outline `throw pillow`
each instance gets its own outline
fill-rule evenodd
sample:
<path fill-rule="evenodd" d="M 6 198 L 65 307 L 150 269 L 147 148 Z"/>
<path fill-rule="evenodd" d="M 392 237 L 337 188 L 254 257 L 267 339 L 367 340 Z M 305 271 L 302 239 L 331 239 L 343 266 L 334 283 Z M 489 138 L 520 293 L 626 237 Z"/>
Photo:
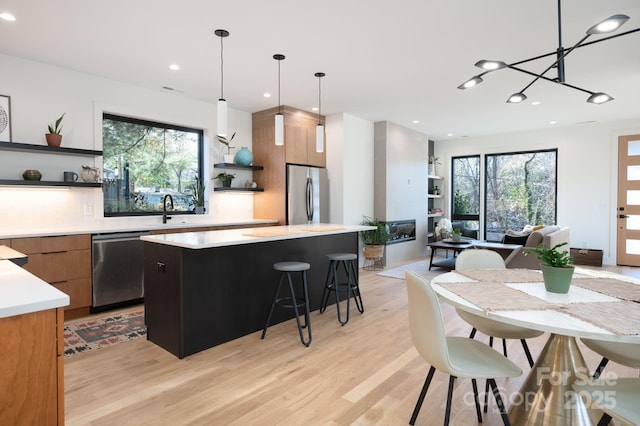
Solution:
<path fill-rule="evenodd" d="M 531 232 L 524 232 L 509 230 L 507 230 L 504 235 L 502 242 L 504 244 L 510 244 L 525 245 L 526 242 Z"/>

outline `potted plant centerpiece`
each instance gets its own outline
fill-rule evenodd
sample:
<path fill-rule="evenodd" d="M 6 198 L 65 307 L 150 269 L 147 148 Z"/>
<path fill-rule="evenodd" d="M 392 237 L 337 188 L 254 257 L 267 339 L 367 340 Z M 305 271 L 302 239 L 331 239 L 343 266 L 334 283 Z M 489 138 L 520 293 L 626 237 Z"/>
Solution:
<path fill-rule="evenodd" d="M 226 136 L 217 135 L 217 138 L 219 142 L 227 147 L 227 154 L 223 154 L 223 159 L 224 163 L 233 163 L 234 161 L 234 157 L 231 153 L 231 150 L 235 148 L 234 147 L 230 145 L 231 141 L 235 138 L 236 132 L 234 132 L 232 136 L 227 140 Z"/>
<path fill-rule="evenodd" d="M 195 208 L 195 214 L 204 214 L 204 208 L 206 188 L 206 184 L 200 182 L 198 176 L 196 176 L 194 182 L 191 186 L 192 191 L 192 195 Z"/>
<path fill-rule="evenodd" d="M 231 173 L 222 172 L 217 175 L 214 179 L 219 180 L 224 188 L 228 188 L 231 187 L 231 183 L 234 178 L 235 178 L 235 175 Z"/>
<path fill-rule="evenodd" d="M 360 225 L 371 226 L 375 226 L 376 229 L 364 231 L 360 231 L 360 237 L 364 245 L 364 253 L 365 259 L 372 259 L 377 260 L 383 257 L 385 245 L 389 239 L 390 235 L 387 224 L 384 222 L 365 216 Z"/>
<path fill-rule="evenodd" d="M 55 122 L 53 125 L 48 125 L 49 133 L 45 134 L 46 141 L 48 146 L 58 147 L 61 145 L 61 141 L 62 137 L 61 132 L 62 127 L 61 123 L 65 113 L 63 113 Z"/>
<path fill-rule="evenodd" d="M 573 260 L 568 250 L 559 251 L 558 248 L 568 244 L 566 241 L 548 249 L 542 242 L 537 247 L 524 250 L 526 255 L 533 253 L 537 254 L 537 258 L 541 263 L 541 268 L 546 290 L 550 292 L 564 294 L 568 292 L 575 267 L 573 265 Z"/>
<path fill-rule="evenodd" d="M 451 233 L 451 240 L 454 242 L 460 242 L 461 240 L 462 235 L 461 230 L 460 228 L 454 228 Z"/>

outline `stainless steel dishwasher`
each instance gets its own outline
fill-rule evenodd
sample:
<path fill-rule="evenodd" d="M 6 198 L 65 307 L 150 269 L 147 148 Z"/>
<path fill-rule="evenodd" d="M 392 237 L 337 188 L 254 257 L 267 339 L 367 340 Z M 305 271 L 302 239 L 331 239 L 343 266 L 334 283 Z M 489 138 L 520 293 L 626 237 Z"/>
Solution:
<path fill-rule="evenodd" d="M 145 231 L 137 232 L 98 234 L 92 236 L 93 295 L 92 311 L 98 311 L 125 304 L 127 302 L 140 301 L 144 295 L 143 279 L 144 275 L 144 244 L 138 237 L 149 234 Z"/>

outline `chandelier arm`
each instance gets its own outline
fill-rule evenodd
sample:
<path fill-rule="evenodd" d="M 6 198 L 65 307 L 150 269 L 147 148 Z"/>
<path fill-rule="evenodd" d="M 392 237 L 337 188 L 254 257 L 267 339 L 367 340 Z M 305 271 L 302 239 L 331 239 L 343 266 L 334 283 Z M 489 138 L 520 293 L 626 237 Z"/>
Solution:
<path fill-rule="evenodd" d="M 594 92 L 575 86 L 565 82 L 559 82 L 554 79 L 549 78 L 539 74 L 520 68 L 514 66 L 508 65 L 507 67 L 516 71 L 536 77 L 536 79 L 519 92 L 522 93 L 527 89 L 538 79 L 542 79 L 549 82 L 565 86 L 593 95 Z"/>

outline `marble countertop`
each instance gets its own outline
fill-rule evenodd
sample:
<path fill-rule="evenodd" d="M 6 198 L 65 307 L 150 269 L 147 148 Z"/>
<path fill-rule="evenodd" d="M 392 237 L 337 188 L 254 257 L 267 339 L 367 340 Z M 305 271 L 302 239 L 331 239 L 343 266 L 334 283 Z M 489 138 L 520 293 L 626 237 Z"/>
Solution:
<path fill-rule="evenodd" d="M 0 260 L 0 318 L 35 312 L 69 305 L 70 301 L 69 296 L 42 280 L 8 260 Z"/>
<path fill-rule="evenodd" d="M 143 241 L 192 249 L 200 249 L 274 241 L 279 241 L 289 239 L 313 237 L 317 236 L 356 232 L 377 229 L 371 226 L 333 224 L 310 224 L 306 225 L 298 225 L 278 226 L 263 228 L 242 228 L 226 230 L 181 233 L 141 236 Z"/>
<path fill-rule="evenodd" d="M 207 218 L 174 215 L 171 220 L 166 224 L 162 224 L 161 217 L 157 216 L 141 218 L 105 218 L 98 221 L 94 224 L 75 227 L 62 227 L 40 228 L 25 230 L 4 230 L 0 229 L 0 239 L 9 238 L 38 237 L 83 234 L 91 234 L 125 232 L 160 230 L 164 229 L 168 230 L 184 228 L 192 228 L 216 226 L 250 226 L 270 224 L 275 224 L 278 220 L 268 219 L 243 219 L 231 221 L 229 220 L 223 221 Z"/>

